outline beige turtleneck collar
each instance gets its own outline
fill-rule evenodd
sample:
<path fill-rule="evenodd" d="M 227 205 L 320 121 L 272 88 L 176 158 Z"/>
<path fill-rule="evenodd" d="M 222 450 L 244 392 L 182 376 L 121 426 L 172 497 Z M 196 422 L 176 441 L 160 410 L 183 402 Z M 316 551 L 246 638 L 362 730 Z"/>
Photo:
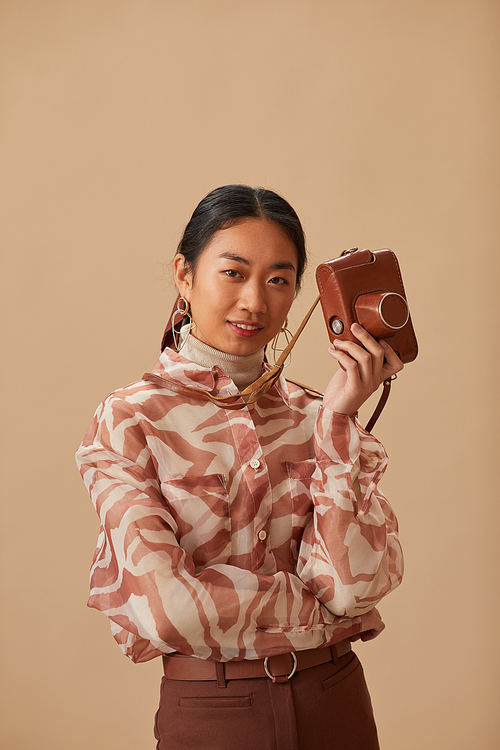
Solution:
<path fill-rule="evenodd" d="M 255 381 L 261 376 L 264 356 L 264 348 L 254 353 L 246 356 L 232 355 L 213 348 L 198 340 L 191 334 L 187 338 L 180 352 L 182 356 L 203 367 L 210 368 L 216 365 L 222 368 L 226 375 L 231 378 L 240 391 Z"/>

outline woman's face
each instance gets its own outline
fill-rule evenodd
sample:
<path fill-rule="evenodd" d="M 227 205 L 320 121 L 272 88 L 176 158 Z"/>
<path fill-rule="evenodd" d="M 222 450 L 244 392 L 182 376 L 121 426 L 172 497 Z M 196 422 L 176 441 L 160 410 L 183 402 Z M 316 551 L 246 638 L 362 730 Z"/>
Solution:
<path fill-rule="evenodd" d="M 190 270 L 185 268 L 183 256 L 178 254 L 174 260 L 176 285 L 181 295 L 189 301 L 193 320 L 196 325 L 192 330 L 192 335 L 209 346 L 232 355 L 250 355 L 268 344 L 280 330 L 294 299 L 297 273 L 297 252 L 293 243 L 277 223 L 262 219 L 247 219 L 231 227 L 218 231 L 203 251 L 197 263 L 194 278 Z"/>

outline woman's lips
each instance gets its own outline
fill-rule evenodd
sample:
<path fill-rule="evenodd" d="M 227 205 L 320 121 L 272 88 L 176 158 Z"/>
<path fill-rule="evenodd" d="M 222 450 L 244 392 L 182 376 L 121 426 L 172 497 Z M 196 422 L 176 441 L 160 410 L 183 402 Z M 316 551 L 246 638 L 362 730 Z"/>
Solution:
<path fill-rule="evenodd" d="M 256 324 L 240 322 L 236 322 L 228 321 L 228 323 L 231 328 L 237 335 L 246 337 L 250 337 L 256 334 L 262 330 L 262 326 Z"/>

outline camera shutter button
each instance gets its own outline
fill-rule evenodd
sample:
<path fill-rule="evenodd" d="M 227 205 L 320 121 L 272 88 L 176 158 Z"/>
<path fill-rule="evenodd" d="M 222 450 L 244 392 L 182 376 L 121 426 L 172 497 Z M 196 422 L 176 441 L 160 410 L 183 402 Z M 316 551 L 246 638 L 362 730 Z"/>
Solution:
<path fill-rule="evenodd" d="M 344 324 L 342 320 L 340 318 L 336 317 L 332 317 L 329 322 L 330 326 L 330 328 L 335 335 L 339 335 L 343 333 L 344 329 Z"/>

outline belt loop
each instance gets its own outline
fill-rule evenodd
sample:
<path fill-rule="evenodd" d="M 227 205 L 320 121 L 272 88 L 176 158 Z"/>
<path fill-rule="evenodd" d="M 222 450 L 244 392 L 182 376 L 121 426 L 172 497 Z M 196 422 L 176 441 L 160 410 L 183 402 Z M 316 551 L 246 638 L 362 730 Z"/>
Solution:
<path fill-rule="evenodd" d="M 332 656 L 333 663 L 336 664 L 339 662 L 339 658 L 337 648 L 335 644 L 334 644 L 329 648 L 331 648 Z"/>
<path fill-rule="evenodd" d="M 223 662 L 215 662 L 216 676 L 216 683 L 218 688 L 226 688 L 225 669 Z"/>

